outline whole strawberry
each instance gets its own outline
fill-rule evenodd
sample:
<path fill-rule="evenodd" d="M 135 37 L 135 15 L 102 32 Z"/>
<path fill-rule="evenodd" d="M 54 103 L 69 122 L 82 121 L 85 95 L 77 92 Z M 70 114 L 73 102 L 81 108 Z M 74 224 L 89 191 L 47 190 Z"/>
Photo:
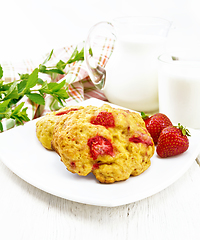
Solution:
<path fill-rule="evenodd" d="M 179 122 L 178 126 L 170 126 L 163 129 L 158 140 L 158 142 L 156 150 L 157 154 L 162 158 L 170 157 L 173 156 L 178 155 L 184 152 L 188 149 L 189 145 L 189 141 L 187 136 L 190 136 L 189 130 L 185 129 Z"/>
<path fill-rule="evenodd" d="M 169 126 L 173 126 L 173 125 L 171 121 L 166 115 L 161 113 L 157 113 L 151 116 L 149 116 L 142 112 L 141 115 L 145 123 L 147 129 L 153 139 L 155 145 L 157 144 L 159 136 L 160 136 L 161 131 L 165 128 Z"/>

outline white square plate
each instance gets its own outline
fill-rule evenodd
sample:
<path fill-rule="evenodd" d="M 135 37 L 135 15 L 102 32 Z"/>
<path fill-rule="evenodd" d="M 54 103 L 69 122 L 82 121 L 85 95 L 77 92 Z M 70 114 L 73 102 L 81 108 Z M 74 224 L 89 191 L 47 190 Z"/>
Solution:
<path fill-rule="evenodd" d="M 59 156 L 53 151 L 49 151 L 42 147 L 36 136 L 36 123 L 38 119 L 26 123 L 24 126 L 17 127 L 0 134 L 0 158 L 8 168 L 21 178 L 30 184 L 44 191 L 59 197 L 86 204 L 111 207 L 122 205 L 143 199 L 159 192 L 173 183 L 185 173 L 192 164 L 199 153 L 200 145 L 200 130 L 189 129 L 192 137 L 189 137 L 190 145 L 188 150 L 184 153 L 177 156 L 164 159 L 159 158 L 156 153 L 151 159 L 151 165 L 148 170 L 136 177 L 130 177 L 128 180 L 111 184 L 100 184 L 92 174 L 85 177 L 79 176 L 68 171 L 61 161 Z M 89 105 L 100 106 L 106 102 L 96 99 L 89 99 L 80 104 L 84 106 Z M 111 106 L 121 108 L 118 106 L 111 104 Z"/>

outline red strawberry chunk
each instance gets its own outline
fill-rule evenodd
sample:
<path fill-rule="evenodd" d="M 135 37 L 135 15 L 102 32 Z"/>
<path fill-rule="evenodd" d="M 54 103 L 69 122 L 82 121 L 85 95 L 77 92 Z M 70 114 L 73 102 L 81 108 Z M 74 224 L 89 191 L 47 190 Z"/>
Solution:
<path fill-rule="evenodd" d="M 91 157 L 94 159 L 92 160 L 96 160 L 99 155 L 109 155 L 114 157 L 113 147 L 110 141 L 102 136 L 95 136 L 95 137 L 88 139 L 88 141 L 87 145 L 88 145 L 90 149 Z"/>
<path fill-rule="evenodd" d="M 99 165 L 101 164 L 96 163 L 94 165 L 93 163 L 92 170 L 94 170 L 99 169 Z"/>
<path fill-rule="evenodd" d="M 71 167 L 74 168 L 76 167 L 76 163 L 74 162 L 70 162 Z"/>
<path fill-rule="evenodd" d="M 56 116 L 63 115 L 68 113 L 72 111 L 77 111 L 79 109 L 73 108 L 72 109 L 64 110 L 66 111 L 61 111 L 57 113 L 56 112 Z"/>
<path fill-rule="evenodd" d="M 92 124 L 97 125 L 101 125 L 107 128 L 110 127 L 115 127 L 115 123 L 114 118 L 112 113 L 108 112 L 100 112 L 97 116 L 92 118 L 91 121 Z"/>
<path fill-rule="evenodd" d="M 189 141 L 187 136 L 182 134 L 182 132 L 179 128 L 172 126 L 173 127 L 168 127 L 162 130 L 162 131 L 158 140 L 158 143 L 156 151 L 158 155 L 162 158 L 170 157 L 173 156 L 178 155 L 184 152 L 188 149 L 189 145 Z"/>
<path fill-rule="evenodd" d="M 129 139 L 130 142 L 139 143 L 143 143 L 149 146 L 149 145 L 153 146 L 153 142 L 151 137 L 147 135 L 143 134 L 138 135 L 140 136 L 133 136 L 130 138 Z"/>

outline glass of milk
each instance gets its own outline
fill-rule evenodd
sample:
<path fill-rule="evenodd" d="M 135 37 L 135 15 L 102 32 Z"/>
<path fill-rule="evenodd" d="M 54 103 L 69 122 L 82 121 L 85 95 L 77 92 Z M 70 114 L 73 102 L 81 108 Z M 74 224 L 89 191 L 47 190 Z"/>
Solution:
<path fill-rule="evenodd" d="M 89 74 L 94 83 L 99 86 L 99 82 L 103 80 L 102 88 L 101 89 L 109 101 L 115 104 L 135 110 L 140 111 L 150 112 L 158 110 L 158 65 L 157 58 L 164 50 L 167 36 L 171 25 L 170 21 L 164 19 L 153 17 L 120 17 L 115 19 L 114 19 L 112 23 L 106 22 L 97 23 L 90 31 L 85 46 L 85 59 Z M 114 42 L 114 50 L 105 67 L 101 68 L 98 66 L 95 67 L 90 65 L 91 58 L 88 54 L 90 48 L 95 51 L 95 44 L 91 44 L 96 40 L 95 36 L 103 35 L 107 38 Z M 102 78 L 100 77 L 99 72 L 102 73 Z"/>
<path fill-rule="evenodd" d="M 176 124 L 180 122 L 184 126 L 193 128 L 200 129 L 200 58 L 194 55 L 181 52 L 174 54 L 163 54 L 158 57 L 159 63 L 158 82 L 159 90 L 159 111 L 165 114 L 170 118 L 172 122 Z"/>

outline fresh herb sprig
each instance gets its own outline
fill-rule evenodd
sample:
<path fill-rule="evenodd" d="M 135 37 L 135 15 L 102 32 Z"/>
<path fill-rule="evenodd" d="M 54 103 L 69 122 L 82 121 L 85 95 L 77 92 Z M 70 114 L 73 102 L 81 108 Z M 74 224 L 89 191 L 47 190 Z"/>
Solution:
<path fill-rule="evenodd" d="M 79 53 L 77 46 L 71 56 L 67 62 L 65 62 L 61 60 L 55 65 L 57 66 L 48 67 L 45 65 L 50 59 L 53 53 L 53 49 L 50 54 L 45 60 L 46 61 L 42 62 L 44 63 L 39 65 L 39 71 L 42 73 L 50 74 L 50 75 L 55 73 L 56 74 L 65 74 L 64 70 L 67 64 L 70 64 L 77 61 L 84 60 L 84 49 L 83 47 Z"/>
<path fill-rule="evenodd" d="M 0 82 L 0 132 L 3 132 L 3 128 L 2 119 L 14 119 L 17 124 L 22 124 L 30 120 L 27 114 L 27 108 L 28 107 L 24 108 L 24 102 L 18 103 L 25 96 L 29 98 L 33 102 L 39 105 L 45 105 L 45 96 L 50 95 L 63 107 L 63 101 L 69 97 L 66 91 L 65 80 L 58 83 L 52 81 L 48 83 L 39 78 L 38 74 L 41 73 L 47 74 L 51 76 L 51 78 L 53 74 L 66 74 L 64 70 L 67 64 L 70 64 L 77 61 L 84 60 L 84 48 L 79 52 L 76 47 L 74 51 L 68 61 L 64 63 L 61 59 L 55 66 L 51 67 L 47 67 L 46 64 L 51 58 L 53 54 L 53 49 L 44 61 L 38 68 L 35 68 L 31 74 L 26 73 L 24 74 L 19 74 L 20 79 L 12 82 L 6 83 L 2 80 Z M 3 70 L 0 64 L 0 79 L 3 77 Z"/>

